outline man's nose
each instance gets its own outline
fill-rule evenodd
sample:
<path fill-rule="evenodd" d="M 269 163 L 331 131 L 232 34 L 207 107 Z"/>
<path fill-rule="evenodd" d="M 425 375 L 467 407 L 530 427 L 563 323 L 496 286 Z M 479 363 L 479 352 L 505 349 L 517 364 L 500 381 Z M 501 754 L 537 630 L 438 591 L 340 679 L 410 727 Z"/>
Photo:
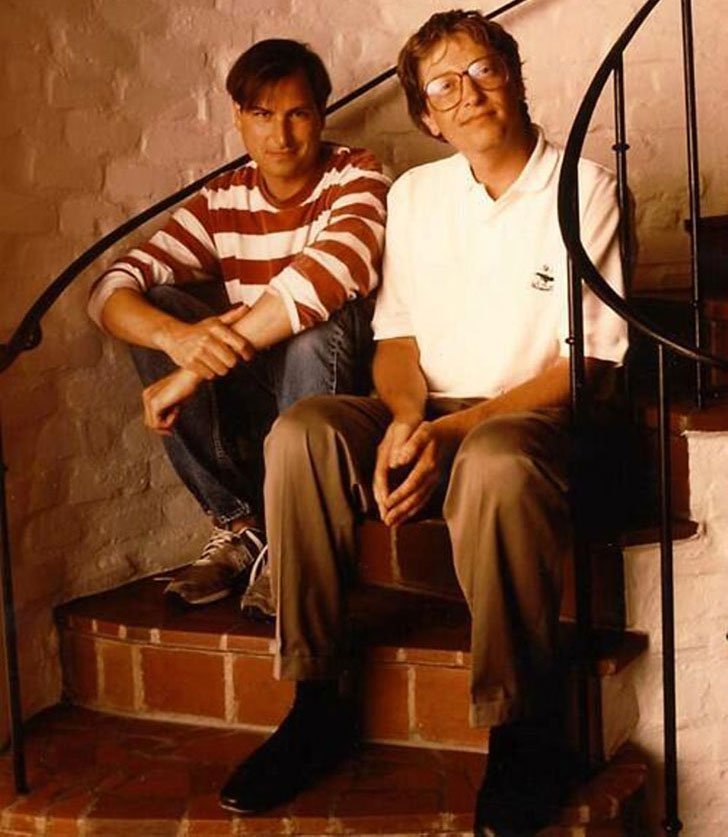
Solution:
<path fill-rule="evenodd" d="M 476 104 L 480 102 L 486 97 L 486 94 L 473 80 L 468 73 L 462 76 L 462 103 Z"/>
<path fill-rule="evenodd" d="M 278 147 L 283 148 L 289 147 L 291 140 L 291 130 L 289 120 L 284 117 L 277 119 L 274 123 L 274 139 Z"/>

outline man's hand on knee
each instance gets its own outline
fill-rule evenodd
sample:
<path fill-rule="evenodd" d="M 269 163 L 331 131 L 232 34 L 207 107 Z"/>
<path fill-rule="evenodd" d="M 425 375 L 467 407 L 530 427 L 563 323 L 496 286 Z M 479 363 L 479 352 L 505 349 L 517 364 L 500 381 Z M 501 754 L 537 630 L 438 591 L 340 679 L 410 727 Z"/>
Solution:
<path fill-rule="evenodd" d="M 378 448 L 373 479 L 373 493 L 380 516 L 384 520 L 389 496 L 399 475 L 407 468 L 407 462 L 401 458 L 401 449 L 421 422 L 421 417 L 410 420 L 393 419 L 389 425 Z"/>
<path fill-rule="evenodd" d="M 158 339 L 158 345 L 179 367 L 187 370 L 207 380 L 227 374 L 240 360 L 251 360 L 255 351 L 249 342 L 234 330 L 233 326 L 243 318 L 250 309 L 244 305 L 233 308 L 221 315 L 206 318 L 196 323 L 190 323 L 174 320 L 166 324 Z"/>
<path fill-rule="evenodd" d="M 375 483 L 375 493 L 381 518 L 386 525 L 393 526 L 404 522 L 420 512 L 427 504 L 447 471 L 460 442 L 459 436 L 451 432 L 444 419 L 433 422 L 423 421 L 396 450 L 396 454 L 390 459 L 392 468 L 409 468 L 409 472 L 398 486 L 393 486 L 384 493 L 378 494 Z"/>
<path fill-rule="evenodd" d="M 201 382 L 201 378 L 185 369 L 180 369 L 155 382 L 143 390 L 142 397 L 144 409 L 144 419 L 147 427 L 162 435 L 169 435 L 178 415 L 182 403 L 194 393 Z"/>

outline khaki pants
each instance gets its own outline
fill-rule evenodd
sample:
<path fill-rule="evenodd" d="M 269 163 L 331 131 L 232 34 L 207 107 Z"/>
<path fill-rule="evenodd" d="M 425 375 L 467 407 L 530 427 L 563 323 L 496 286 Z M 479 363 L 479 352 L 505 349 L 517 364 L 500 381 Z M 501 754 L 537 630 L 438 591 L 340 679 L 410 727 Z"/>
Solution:
<path fill-rule="evenodd" d="M 570 550 L 571 531 L 566 491 L 568 436 L 565 410 L 545 410 L 500 417 L 480 423 L 464 439 L 452 463 L 443 509 L 452 542 L 456 573 L 472 615 L 471 721 L 475 726 L 492 725 L 548 710 L 553 690 L 563 560 Z M 274 592 L 278 602 L 276 676 L 288 679 L 331 677 L 340 674 L 347 664 L 346 595 L 355 567 L 355 524 L 365 515 L 376 512 L 371 487 L 376 450 L 391 418 L 384 404 L 373 398 L 323 396 L 302 400 L 278 418 L 266 442 L 265 506 Z M 443 399 L 431 403 L 434 414 L 461 408 L 464 404 Z"/>

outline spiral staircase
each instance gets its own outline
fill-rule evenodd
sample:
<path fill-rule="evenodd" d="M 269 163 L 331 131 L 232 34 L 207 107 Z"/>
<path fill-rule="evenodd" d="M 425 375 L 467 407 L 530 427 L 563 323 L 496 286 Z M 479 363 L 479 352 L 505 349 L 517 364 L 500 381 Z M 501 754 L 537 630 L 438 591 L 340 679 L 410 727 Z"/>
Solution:
<path fill-rule="evenodd" d="M 487 733 L 468 727 L 469 617 L 453 573 L 443 521 L 423 521 L 391 530 L 372 520 L 359 529 L 360 577 L 352 611 L 354 625 L 365 641 L 364 745 L 340 771 L 279 810 L 251 818 L 236 817 L 217 806 L 217 790 L 231 768 L 283 718 L 291 697 L 290 684 L 272 680 L 273 631 L 269 625 L 242 619 L 232 598 L 194 612 L 174 607 L 161 596 L 165 578 L 153 577 L 61 606 L 56 614 L 62 649 L 65 701 L 24 723 L 21 719 L 8 525 L 3 481 L 2 510 L 3 596 L 13 747 L 0 761 L 0 835 L 179 835 L 470 834 L 475 797 L 487 751 Z M 678 833 L 672 554 L 674 541 L 693 536 L 698 526 L 689 519 L 686 429 L 728 430 L 728 409 L 722 398 L 728 378 L 728 217 L 701 218 L 699 201 L 691 6 L 682 2 L 687 131 L 693 285 L 683 296 L 643 295 L 624 301 L 614 295 L 589 260 L 579 239 L 576 165 L 597 100 L 609 81 L 614 83 L 615 149 L 623 222 L 623 258 L 630 260 L 627 127 L 625 118 L 623 53 L 660 0 L 649 0 L 635 15 L 598 69 L 569 134 L 559 196 L 560 223 L 571 261 L 572 408 L 578 433 L 586 416 L 580 317 L 582 281 L 629 322 L 632 333 L 628 382 L 632 419 L 620 440 L 627 463 L 620 488 L 629 500 L 618 523 L 597 531 L 575 507 L 577 547 L 566 577 L 561 630 L 572 661 L 569 689 L 572 722 L 569 734 L 590 768 L 588 777 L 542 836 L 645 834 L 646 758 L 629 742 L 639 711 L 629 668 L 647 648 L 647 636 L 625 628 L 625 549 L 636 544 L 659 543 L 662 562 L 665 833 Z M 0 370 L 41 342 L 40 321 L 79 273 L 122 237 L 201 187 L 207 180 L 244 162 L 240 157 L 121 225 L 73 262 L 38 298 L 0 354 Z M 390 69 L 329 108 L 336 111 L 394 74 Z M 498 16 L 528 0 L 515 0 L 490 13 Z"/>

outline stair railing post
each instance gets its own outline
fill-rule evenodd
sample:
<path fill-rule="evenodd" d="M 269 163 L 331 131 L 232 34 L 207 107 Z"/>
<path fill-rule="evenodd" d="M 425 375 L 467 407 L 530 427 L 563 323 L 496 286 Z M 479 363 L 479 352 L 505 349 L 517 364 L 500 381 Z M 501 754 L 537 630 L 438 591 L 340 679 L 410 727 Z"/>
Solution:
<path fill-rule="evenodd" d="M 675 655 L 674 589 L 670 442 L 669 425 L 670 418 L 669 387 L 665 366 L 665 347 L 658 342 L 658 428 L 659 462 L 658 479 L 660 506 L 661 601 L 663 672 L 664 775 L 665 815 L 662 825 L 665 834 L 678 834 L 683 827 L 678 815 L 678 779 Z"/>
<path fill-rule="evenodd" d="M 10 722 L 10 740 L 12 751 L 13 774 L 16 793 L 23 794 L 28 792 L 25 763 L 22 711 L 17 643 L 17 636 L 13 590 L 9 528 L 6 498 L 6 468 L 3 449 L 2 428 L 0 423 L 0 571 L 2 590 L 2 598 L 4 641 L 6 660 L 6 676 Z"/>
<path fill-rule="evenodd" d="M 626 122 L 623 55 L 620 54 L 613 73 L 615 141 L 611 148 L 615 152 L 618 198 L 618 203 L 620 212 L 619 231 L 620 251 L 623 268 L 627 271 L 631 271 L 633 255 L 632 250 L 632 226 L 631 209 L 628 184 L 627 159 L 627 153 L 630 148 L 626 138 Z M 626 274 L 630 280 L 632 276 Z"/>
<path fill-rule="evenodd" d="M 699 231 L 701 215 L 700 194 L 700 176 L 697 121 L 697 106 L 693 38 L 692 5 L 691 0 L 681 0 L 682 39 L 685 101 L 687 137 L 687 160 L 690 216 L 689 221 L 691 245 L 691 267 L 693 324 L 695 344 L 699 350 L 703 345 L 702 308 L 703 297 L 699 265 Z M 704 406 L 705 396 L 705 375 L 702 365 L 699 361 L 696 365 L 696 405 L 700 410 Z"/>
<path fill-rule="evenodd" d="M 615 161 L 617 180 L 617 194 L 619 210 L 619 234 L 620 256 L 627 297 L 630 293 L 633 277 L 633 216 L 628 183 L 627 151 L 631 148 L 627 141 L 625 94 L 624 77 L 624 56 L 621 52 L 613 70 L 613 85 L 615 141 L 611 148 L 615 154 Z M 625 392 L 631 400 L 633 392 L 633 384 L 629 363 L 625 364 L 624 381 Z M 628 325 L 631 343 L 632 330 Z"/>
<path fill-rule="evenodd" d="M 590 709 L 590 689 L 592 638 L 591 611 L 591 572 L 584 512 L 583 467 L 580 454 L 583 450 L 584 432 L 586 424 L 585 405 L 585 372 L 582 297 L 581 278 L 574 269 L 573 260 L 569 257 L 567 263 L 568 277 L 569 333 L 568 341 L 570 349 L 570 399 L 574 456 L 571 460 L 570 487 L 570 500 L 573 534 L 573 554 L 575 583 L 577 676 L 577 701 L 579 754 L 584 770 L 589 769 L 593 749 L 591 738 Z M 578 207 L 578 188 L 575 187 L 574 200 Z"/>

